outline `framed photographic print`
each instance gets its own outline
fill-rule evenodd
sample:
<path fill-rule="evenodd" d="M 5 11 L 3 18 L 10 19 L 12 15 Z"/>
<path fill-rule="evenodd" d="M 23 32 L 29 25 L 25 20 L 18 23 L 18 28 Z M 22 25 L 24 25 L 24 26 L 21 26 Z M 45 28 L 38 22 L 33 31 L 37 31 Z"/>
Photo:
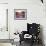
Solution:
<path fill-rule="evenodd" d="M 27 9 L 14 9 L 14 19 L 19 20 L 26 20 L 27 18 Z"/>

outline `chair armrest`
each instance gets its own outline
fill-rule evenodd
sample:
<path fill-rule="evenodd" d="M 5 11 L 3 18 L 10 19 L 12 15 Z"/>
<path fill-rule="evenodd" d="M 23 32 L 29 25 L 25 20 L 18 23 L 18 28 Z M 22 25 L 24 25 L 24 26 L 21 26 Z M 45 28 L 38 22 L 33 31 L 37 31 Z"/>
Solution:
<path fill-rule="evenodd" d="M 20 35 L 19 33 L 20 41 L 23 41 L 24 39 L 24 35 L 27 34 L 27 31 L 22 31 Z"/>
<path fill-rule="evenodd" d="M 22 31 L 23 36 L 24 35 L 28 33 L 27 31 Z"/>
<path fill-rule="evenodd" d="M 24 39 L 24 35 L 23 34 L 19 34 L 20 40 L 21 41 L 25 40 Z"/>

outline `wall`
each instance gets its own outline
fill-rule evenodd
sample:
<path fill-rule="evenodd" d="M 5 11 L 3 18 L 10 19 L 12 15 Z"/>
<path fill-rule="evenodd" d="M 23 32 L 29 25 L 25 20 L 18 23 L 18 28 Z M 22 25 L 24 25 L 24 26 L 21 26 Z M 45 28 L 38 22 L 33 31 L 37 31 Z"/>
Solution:
<path fill-rule="evenodd" d="M 46 45 L 46 35 L 45 37 L 46 31 L 46 22 L 45 9 L 45 4 L 42 4 L 40 0 L 18 0 L 20 1 L 16 0 L 7 0 L 9 1 L 4 0 L 4 1 L 5 3 L 5 1 L 8 2 L 9 6 L 8 4 L 9 9 L 8 7 L 9 11 L 7 12 L 9 12 L 8 16 L 9 14 L 8 19 L 9 19 L 8 22 L 9 22 L 8 25 L 9 26 L 8 29 L 10 33 L 11 38 L 13 38 L 13 33 L 18 30 L 19 32 L 23 30 L 27 30 L 27 23 L 34 23 L 32 22 L 40 23 L 42 25 L 43 31 L 44 41 Z M 27 20 L 14 20 L 14 9 L 27 9 Z M 1 1 L 2 3 L 3 0 Z M 44 2 L 45 2 L 45 1 L 44 0 Z"/>
<path fill-rule="evenodd" d="M 7 21 L 7 14 L 8 4 L 3 4 L 8 2 L 5 0 L 0 0 L 0 27 L 1 28 L 3 28 L 2 32 L 1 29 L 0 30 L 0 39 L 9 39 L 9 31 L 6 31 L 7 23 L 6 19 Z M 0 43 L 0 46 L 12 46 L 11 43 Z"/>
<path fill-rule="evenodd" d="M 20 32 L 24 30 L 27 30 L 27 23 L 40 23 L 42 26 L 42 30 L 44 38 L 45 45 L 46 43 L 46 39 L 45 35 L 46 31 L 46 22 L 45 9 L 45 4 L 42 4 L 40 0 L 18 0 L 20 1 L 16 0 L 11 0 L 13 1 L 10 0 L 9 3 L 9 29 L 11 33 L 10 34 L 12 39 L 13 37 L 13 33 L 18 30 Z M 27 9 L 27 20 L 14 20 L 14 9 Z M 45 2 L 45 1 L 44 0 L 44 2 Z"/>
<path fill-rule="evenodd" d="M 43 22 L 45 19 L 44 10 L 44 6 L 41 2 L 40 0 L 39 1 L 37 0 L 34 1 L 34 0 L 29 1 L 31 0 L 21 0 L 17 1 L 19 0 L 15 1 L 17 0 L 13 0 L 10 2 L 9 0 L 9 28 L 10 26 L 9 30 L 11 31 L 11 34 L 17 30 L 22 31 L 23 30 L 27 30 L 27 23 L 34 23 L 32 22 L 36 23 L 34 22 L 39 23 L 42 25 L 45 24 Z M 14 20 L 14 9 L 27 9 L 27 20 Z"/>
<path fill-rule="evenodd" d="M 5 30 L 7 30 L 7 14 L 8 4 L 4 4 L 0 3 L 0 39 L 9 39 L 9 32 Z"/>
<path fill-rule="evenodd" d="M 7 3 L 9 1 L 7 0 L 0 0 L 0 3 Z"/>

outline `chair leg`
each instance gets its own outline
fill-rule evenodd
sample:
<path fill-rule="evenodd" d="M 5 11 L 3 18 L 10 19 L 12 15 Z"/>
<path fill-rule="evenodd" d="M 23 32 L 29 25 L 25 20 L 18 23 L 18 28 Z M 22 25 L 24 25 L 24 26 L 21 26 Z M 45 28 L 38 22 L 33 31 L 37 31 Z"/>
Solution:
<path fill-rule="evenodd" d="M 21 42 L 20 40 L 20 44 L 21 46 Z"/>
<path fill-rule="evenodd" d="M 34 42 L 34 39 L 32 37 L 31 44 L 30 46 L 33 46 Z"/>
<path fill-rule="evenodd" d="M 34 42 L 32 41 L 30 46 L 33 46 Z"/>

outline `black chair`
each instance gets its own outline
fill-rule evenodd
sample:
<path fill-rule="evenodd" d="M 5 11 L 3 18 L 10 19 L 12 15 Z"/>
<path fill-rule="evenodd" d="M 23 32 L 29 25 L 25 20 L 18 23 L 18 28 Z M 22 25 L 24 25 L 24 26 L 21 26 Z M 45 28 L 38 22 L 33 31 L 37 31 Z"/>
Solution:
<path fill-rule="evenodd" d="M 27 24 L 27 30 L 30 35 L 32 35 L 33 41 L 37 41 L 39 44 L 39 38 L 40 28 L 40 24 L 33 23 L 31 24 Z"/>
<path fill-rule="evenodd" d="M 40 24 L 33 23 L 31 24 L 27 23 L 27 31 L 22 31 L 22 34 L 18 35 L 20 36 L 20 45 L 23 40 L 24 42 L 24 35 L 27 34 L 32 35 L 32 38 L 30 39 L 32 46 L 34 42 L 38 42 L 39 44 L 39 38 L 40 28 Z"/>

